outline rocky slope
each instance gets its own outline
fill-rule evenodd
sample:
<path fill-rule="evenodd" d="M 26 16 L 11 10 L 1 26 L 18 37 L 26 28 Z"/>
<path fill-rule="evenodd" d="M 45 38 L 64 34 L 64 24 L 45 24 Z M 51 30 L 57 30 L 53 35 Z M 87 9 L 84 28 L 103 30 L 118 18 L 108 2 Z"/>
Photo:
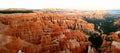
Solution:
<path fill-rule="evenodd" d="M 113 46 L 109 44 L 112 44 L 108 41 L 116 40 L 114 41 L 119 41 L 118 33 L 115 33 L 119 27 L 117 28 L 113 27 L 120 22 L 115 18 L 110 18 L 113 17 L 109 14 L 110 15 L 108 18 L 108 13 L 104 11 L 97 11 L 93 12 L 78 12 L 70 13 L 66 12 L 62 13 L 48 13 L 44 12 L 26 13 L 8 14 L 0 14 L 0 52 L 3 53 L 17 53 L 23 51 L 21 52 L 28 53 L 84 53 L 89 50 L 86 48 L 89 46 L 96 47 L 91 51 L 96 52 L 109 52 L 112 50 L 108 48 Z M 112 49 L 117 50 L 115 47 Z M 96 46 L 100 45 L 97 48 Z M 112 39 L 109 38 L 112 37 Z M 114 52 L 116 52 L 115 50 Z"/>

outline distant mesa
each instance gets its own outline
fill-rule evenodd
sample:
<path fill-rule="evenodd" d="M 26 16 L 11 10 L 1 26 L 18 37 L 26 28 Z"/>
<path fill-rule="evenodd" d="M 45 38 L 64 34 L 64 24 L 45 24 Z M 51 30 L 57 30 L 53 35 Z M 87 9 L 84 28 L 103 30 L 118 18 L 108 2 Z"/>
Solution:
<path fill-rule="evenodd" d="M 28 10 L 24 8 L 7 8 L 9 9 L 4 9 L 7 10 Z"/>
<path fill-rule="evenodd" d="M 0 13 L 6 14 L 15 13 L 34 13 L 32 12 L 34 11 L 23 8 L 7 8 L 9 9 L 0 10 Z"/>

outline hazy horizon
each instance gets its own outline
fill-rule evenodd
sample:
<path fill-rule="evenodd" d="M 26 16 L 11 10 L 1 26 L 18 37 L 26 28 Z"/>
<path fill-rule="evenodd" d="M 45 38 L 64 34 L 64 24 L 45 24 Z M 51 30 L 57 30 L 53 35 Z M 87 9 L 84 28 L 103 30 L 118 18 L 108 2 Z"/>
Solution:
<path fill-rule="evenodd" d="M 49 0 L 51 1 L 47 0 L 11 0 L 13 1 L 9 0 L 11 1 L 7 0 L 0 0 L 1 6 L 0 4 L 0 8 L 6 9 L 9 8 L 20 8 L 31 9 L 35 9 L 50 8 L 54 8 L 69 9 L 73 9 L 88 10 L 107 10 L 112 9 L 112 10 L 116 9 L 120 9 L 120 8 L 119 4 L 120 6 L 119 0 L 89 0 L 91 1 L 85 0 Z"/>

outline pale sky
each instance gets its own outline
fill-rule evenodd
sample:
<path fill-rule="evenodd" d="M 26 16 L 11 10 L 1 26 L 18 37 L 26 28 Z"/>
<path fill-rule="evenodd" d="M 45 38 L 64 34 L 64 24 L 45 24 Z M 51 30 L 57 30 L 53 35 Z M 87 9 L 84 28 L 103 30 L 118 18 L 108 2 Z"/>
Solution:
<path fill-rule="evenodd" d="M 97 10 L 102 9 L 120 9 L 120 0 L 0 0 L 0 8 L 21 8 L 34 9 L 49 8 L 63 8 L 78 9 L 99 9 Z"/>

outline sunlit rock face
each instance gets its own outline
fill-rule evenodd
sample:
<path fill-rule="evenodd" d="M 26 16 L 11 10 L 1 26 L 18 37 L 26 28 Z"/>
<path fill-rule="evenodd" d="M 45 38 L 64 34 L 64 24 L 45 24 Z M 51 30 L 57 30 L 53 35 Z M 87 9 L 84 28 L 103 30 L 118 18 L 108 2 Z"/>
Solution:
<path fill-rule="evenodd" d="M 10 36 L 6 36 L 2 34 L 0 34 L 0 46 L 4 46 L 4 45 L 9 43 L 11 41 L 11 37 Z"/>
<path fill-rule="evenodd" d="M 114 25 L 120 25 L 120 19 L 118 19 L 114 21 Z"/>
<path fill-rule="evenodd" d="M 108 14 L 107 13 L 103 11 L 104 12 L 96 11 L 96 12 L 92 12 L 68 13 L 49 13 L 39 12 L 33 13 L 29 13 L 11 14 L 0 14 L 3 16 L 0 16 L 0 50 L 3 53 L 37 53 L 84 53 L 88 51 L 87 47 L 89 46 L 89 51 L 92 50 L 92 52 L 98 52 L 96 51 L 98 50 L 93 47 L 91 47 L 93 49 L 90 49 L 91 44 L 92 46 L 92 44 L 88 39 L 90 35 L 96 33 L 100 35 L 98 31 L 95 30 L 95 25 L 94 23 L 90 23 L 82 18 L 99 19 L 103 19 L 104 15 Z M 109 44 L 105 39 L 105 36 L 104 39 L 104 44 L 105 46 Z M 101 26 L 97 27 L 100 29 Z M 103 51 L 104 51 L 106 52 L 107 51 L 103 49 Z M 106 33 L 105 35 L 107 36 Z M 113 33 L 112 35 L 114 35 Z M 116 40 L 118 40 L 117 38 Z"/>
<path fill-rule="evenodd" d="M 85 31 L 85 32 L 94 31 L 94 24 L 90 23 L 87 22 L 80 18 L 79 17 L 78 15 L 67 15 L 61 16 L 59 13 L 58 15 L 56 14 L 35 13 L 32 13 L 28 14 L 15 14 L 3 15 L 0 19 L 2 21 L 0 21 L 4 26 L 8 26 L 5 28 L 7 29 L 3 31 L 2 34 L 12 37 L 11 39 L 12 41 L 8 43 L 4 44 L 4 46 L 8 49 L 3 49 L 6 50 L 11 50 L 7 52 L 12 53 L 20 52 L 31 53 L 45 53 L 43 52 L 50 53 L 55 53 L 53 52 L 61 53 L 65 52 L 70 53 L 83 53 L 86 47 L 86 46 L 91 44 L 87 39 L 86 35 L 84 33 L 84 29 Z M 3 38 L 2 35 L 0 40 L 2 41 Z M 73 17 L 68 17 L 68 16 L 72 16 Z M 9 38 L 4 37 L 7 39 Z M 3 28 L 2 26 L 1 28 Z M 3 50 L 2 48 L 1 50 Z M 22 51 L 19 51 L 20 50 Z"/>
<path fill-rule="evenodd" d="M 104 16 L 108 14 L 108 12 L 104 11 L 94 11 L 90 12 L 85 12 L 81 15 L 84 17 L 91 19 L 104 19 Z"/>

